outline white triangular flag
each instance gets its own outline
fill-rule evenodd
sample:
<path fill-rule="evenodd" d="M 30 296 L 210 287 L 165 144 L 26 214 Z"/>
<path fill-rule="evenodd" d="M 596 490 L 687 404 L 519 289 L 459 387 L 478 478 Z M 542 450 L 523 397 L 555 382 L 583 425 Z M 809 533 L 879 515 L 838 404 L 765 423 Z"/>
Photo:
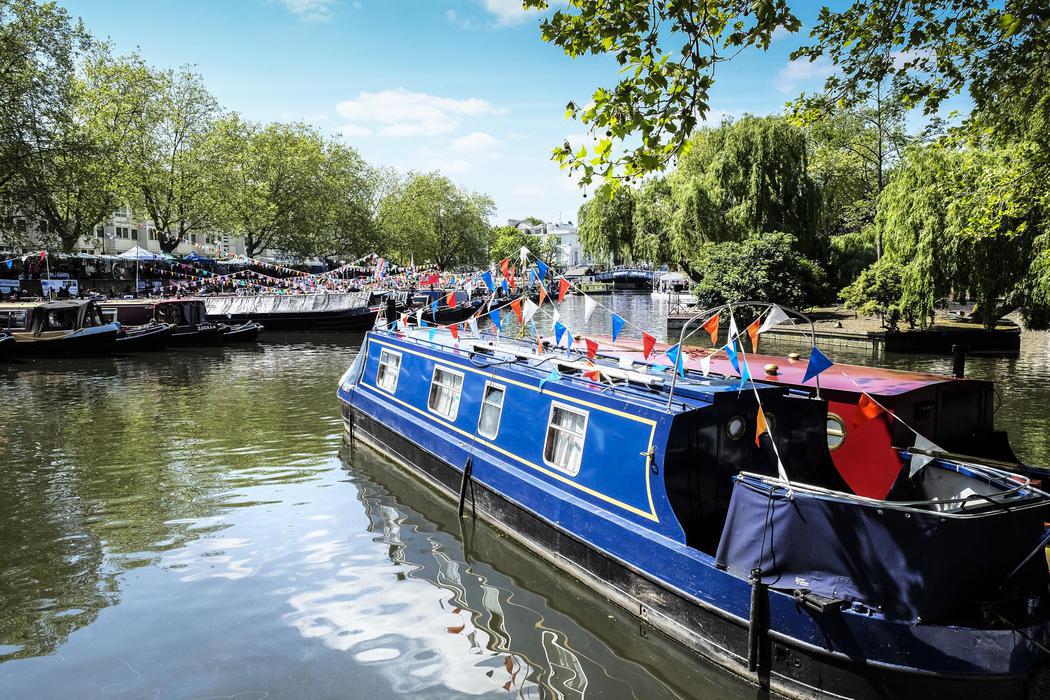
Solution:
<path fill-rule="evenodd" d="M 417 322 L 417 326 L 422 326 L 422 316 L 424 311 L 423 308 L 418 308 L 415 313 Z"/>
<path fill-rule="evenodd" d="M 731 343 L 739 334 L 735 320 L 735 318 L 730 312 L 730 321 L 729 325 L 727 342 Z"/>
<path fill-rule="evenodd" d="M 707 377 L 710 373 L 711 355 L 707 354 L 700 359 L 700 365 L 701 371 L 703 376 Z"/>
<path fill-rule="evenodd" d="M 475 336 L 479 336 L 477 321 L 475 317 L 470 317 L 467 321 L 469 327 L 471 331 Z"/>
<path fill-rule="evenodd" d="M 791 320 L 787 313 L 778 306 L 774 304 L 759 329 L 759 333 L 762 333 L 779 324 Z"/>
<path fill-rule="evenodd" d="M 527 247 L 523 246 L 520 249 L 519 254 L 521 265 L 524 267 L 527 263 L 528 256 L 530 252 Z"/>
<path fill-rule="evenodd" d="M 913 476 L 934 459 L 933 456 L 922 454 L 912 454 L 910 462 L 909 478 Z M 916 448 L 933 451 L 939 451 L 944 452 L 941 448 L 920 434 L 917 434 L 914 446 Z"/>
<path fill-rule="evenodd" d="M 584 295 L 585 315 L 585 322 L 587 322 L 594 311 L 597 305 L 597 304 L 590 296 Z"/>
<path fill-rule="evenodd" d="M 526 298 L 524 302 L 523 314 L 522 315 L 523 324 L 528 324 L 532 319 L 539 308 L 531 299 Z"/>
<path fill-rule="evenodd" d="M 552 317 L 551 328 L 553 330 L 555 326 L 560 320 L 560 315 L 557 309 L 558 308 L 554 308 Z"/>

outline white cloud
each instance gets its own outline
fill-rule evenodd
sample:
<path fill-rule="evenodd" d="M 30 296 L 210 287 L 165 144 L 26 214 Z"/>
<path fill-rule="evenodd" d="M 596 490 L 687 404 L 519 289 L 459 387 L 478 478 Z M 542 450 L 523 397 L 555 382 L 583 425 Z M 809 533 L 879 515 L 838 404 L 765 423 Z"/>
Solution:
<path fill-rule="evenodd" d="M 798 90 L 805 84 L 822 81 L 834 73 L 836 69 L 832 62 L 825 56 L 820 56 L 812 61 L 805 59 L 797 59 L 788 62 L 777 74 L 777 89 L 783 92 L 793 92 Z"/>
<path fill-rule="evenodd" d="M 435 96 L 399 88 L 372 93 L 362 92 L 354 99 L 337 103 L 336 112 L 351 126 L 367 128 L 373 126 L 379 135 L 394 137 L 431 136 L 452 132 L 458 126 L 462 118 L 474 118 L 503 113 L 486 100 L 475 98 L 459 99 Z"/>
<path fill-rule="evenodd" d="M 473 165 L 467 161 L 459 159 L 452 159 L 450 160 L 444 160 L 433 164 L 432 167 L 446 174 L 462 174 L 467 173 L 473 170 Z"/>
<path fill-rule="evenodd" d="M 305 22 L 326 22 L 331 20 L 340 4 L 340 0 L 275 0 L 289 12 Z"/>
<path fill-rule="evenodd" d="M 490 155 L 500 155 L 493 150 L 503 142 L 486 132 L 477 131 L 452 140 L 450 144 L 450 149 L 457 152 L 468 153 L 484 153 Z"/>
<path fill-rule="evenodd" d="M 481 3 L 485 9 L 496 17 L 498 25 L 510 25 L 519 23 L 525 19 L 527 11 L 523 8 L 521 0 L 481 0 Z"/>
<path fill-rule="evenodd" d="M 369 136 L 373 131 L 368 127 L 355 124 L 346 124 L 336 129 L 335 131 L 344 137 L 361 136 Z"/>

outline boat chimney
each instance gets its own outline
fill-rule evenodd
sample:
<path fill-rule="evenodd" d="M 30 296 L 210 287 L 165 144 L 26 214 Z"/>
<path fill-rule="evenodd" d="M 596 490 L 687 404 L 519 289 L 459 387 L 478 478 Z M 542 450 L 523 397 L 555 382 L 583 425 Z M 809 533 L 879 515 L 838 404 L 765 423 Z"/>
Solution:
<path fill-rule="evenodd" d="M 952 375 L 956 378 L 964 378 L 966 357 L 968 346 L 964 345 L 955 344 L 952 346 L 953 364 Z"/>

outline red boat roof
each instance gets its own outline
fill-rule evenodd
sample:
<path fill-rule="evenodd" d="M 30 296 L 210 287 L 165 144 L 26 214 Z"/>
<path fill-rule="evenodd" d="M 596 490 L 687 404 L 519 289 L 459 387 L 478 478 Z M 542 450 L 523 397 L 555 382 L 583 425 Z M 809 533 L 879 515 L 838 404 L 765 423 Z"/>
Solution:
<path fill-rule="evenodd" d="M 851 392 L 863 391 L 876 396 L 892 396 L 904 394 L 920 388 L 942 383 L 961 382 L 974 383 L 982 380 L 957 379 L 946 376 L 848 364 L 836 364 L 819 376 L 821 389 Z M 806 385 L 802 382 L 808 362 L 807 355 L 794 360 L 784 356 L 746 353 L 747 363 L 755 380 L 771 383 L 815 387 L 813 378 Z M 724 350 L 686 347 L 686 368 L 700 370 L 700 359 L 712 352 L 711 371 L 722 375 L 739 376 Z M 614 343 L 610 337 L 590 337 L 599 343 L 599 352 L 615 355 L 624 355 L 638 361 L 643 361 L 641 340 L 621 339 Z M 649 359 L 671 365 L 672 361 L 662 355 L 671 345 L 657 342 Z M 776 364 L 779 372 L 775 375 L 766 374 L 765 365 Z"/>

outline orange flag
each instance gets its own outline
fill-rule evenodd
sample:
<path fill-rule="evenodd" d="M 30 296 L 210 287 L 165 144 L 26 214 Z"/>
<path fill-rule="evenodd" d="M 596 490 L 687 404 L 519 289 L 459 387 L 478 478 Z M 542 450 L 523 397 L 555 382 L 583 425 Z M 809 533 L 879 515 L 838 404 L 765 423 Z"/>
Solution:
<path fill-rule="evenodd" d="M 644 332 L 642 333 L 643 345 L 643 355 L 647 360 L 652 352 L 656 342 L 656 338 Z"/>
<path fill-rule="evenodd" d="M 570 286 L 568 281 L 563 278 L 559 281 L 559 285 L 558 302 L 560 303 L 562 302 Z"/>
<path fill-rule="evenodd" d="M 510 273 L 508 278 L 509 286 L 512 290 L 515 286 L 516 270 L 516 266 L 510 266 Z"/>
<path fill-rule="evenodd" d="M 546 297 L 546 292 L 545 285 L 541 284 L 539 288 L 539 305 L 542 306 Z"/>
<path fill-rule="evenodd" d="M 718 331 L 719 327 L 719 314 L 717 313 L 704 323 L 702 327 L 709 332 L 711 339 L 712 345 L 717 344 Z"/>
<path fill-rule="evenodd" d="M 448 306 L 452 307 L 456 307 L 455 293 L 454 291 L 450 291 L 447 296 L 446 302 Z"/>
<path fill-rule="evenodd" d="M 519 323 L 523 323 L 522 307 L 520 298 L 516 298 L 510 302 L 510 305 L 517 318 Z"/>
<path fill-rule="evenodd" d="M 454 325 L 449 326 L 450 331 L 454 339 L 458 340 L 459 337 L 458 326 L 457 324 L 452 324 Z"/>
<path fill-rule="evenodd" d="M 597 342 L 589 339 L 585 339 L 587 350 L 587 354 L 588 358 L 592 360 L 595 359 L 597 350 L 599 346 Z"/>
<path fill-rule="evenodd" d="M 500 265 L 501 271 L 505 279 L 509 277 L 509 257 L 500 261 Z"/>
<path fill-rule="evenodd" d="M 760 319 L 756 318 L 747 328 L 746 331 L 751 340 L 753 352 L 757 352 L 758 348 Z"/>
<path fill-rule="evenodd" d="M 853 423 L 853 428 L 868 420 L 874 419 L 886 410 L 867 394 L 862 392 L 857 405 L 857 411 L 854 416 Z"/>
<path fill-rule="evenodd" d="M 767 431 L 767 424 L 763 409 L 762 409 L 761 404 L 758 409 L 756 424 L 755 442 L 756 446 L 760 445 L 760 436 Z"/>
<path fill-rule="evenodd" d="M 584 373 L 584 376 L 589 379 L 596 382 L 600 381 L 601 375 L 600 371 L 596 369 L 597 370 L 592 370 Z"/>

